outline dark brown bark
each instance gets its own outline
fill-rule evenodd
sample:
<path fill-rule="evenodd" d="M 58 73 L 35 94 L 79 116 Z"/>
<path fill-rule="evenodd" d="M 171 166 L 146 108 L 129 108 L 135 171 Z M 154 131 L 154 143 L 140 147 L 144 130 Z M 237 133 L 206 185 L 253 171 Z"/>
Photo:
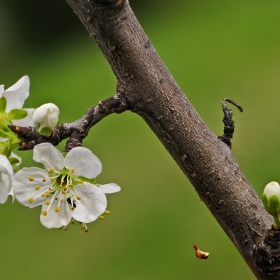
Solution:
<path fill-rule="evenodd" d="M 66 0 L 80 19 L 107 59 L 117 79 L 127 92 L 122 97 L 132 111 L 142 117 L 148 124 L 191 182 L 199 195 L 235 245 L 255 275 L 259 279 L 280 279 L 278 269 L 271 274 L 262 272 L 255 266 L 254 251 L 255 246 L 261 243 L 267 230 L 271 227 L 272 219 L 265 210 L 260 200 L 240 169 L 228 146 L 217 138 L 204 123 L 191 105 L 174 80 L 139 24 L 129 5 L 128 0 Z"/>

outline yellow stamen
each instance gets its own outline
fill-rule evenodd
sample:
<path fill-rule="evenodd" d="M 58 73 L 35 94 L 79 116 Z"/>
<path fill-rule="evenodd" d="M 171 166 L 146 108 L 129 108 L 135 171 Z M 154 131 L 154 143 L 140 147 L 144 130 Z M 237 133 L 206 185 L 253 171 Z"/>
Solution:
<path fill-rule="evenodd" d="M 46 194 L 44 192 L 42 195 L 41 193 L 41 197 L 46 197 Z"/>
<path fill-rule="evenodd" d="M 47 211 L 45 210 L 41 213 L 45 216 L 47 216 Z"/>
<path fill-rule="evenodd" d="M 79 180 L 79 183 L 82 184 L 85 182 L 83 180 Z"/>
<path fill-rule="evenodd" d="M 31 176 L 29 176 L 29 181 L 34 181 L 34 178 Z"/>
<path fill-rule="evenodd" d="M 63 178 L 61 181 L 61 184 L 65 183 L 64 182 Z"/>
<path fill-rule="evenodd" d="M 100 217 L 99 215 L 99 219 L 102 220 L 105 218 L 102 214 Z"/>
<path fill-rule="evenodd" d="M 84 232 L 88 233 L 90 231 L 87 229 L 85 229 Z"/>
<path fill-rule="evenodd" d="M 71 187 L 74 185 L 71 183 L 69 183 L 68 186 Z"/>
<path fill-rule="evenodd" d="M 54 178 L 50 177 L 50 179 L 53 183 L 54 179 Z"/>
<path fill-rule="evenodd" d="M 78 194 L 76 197 L 77 200 L 81 200 L 81 198 Z"/>
<path fill-rule="evenodd" d="M 61 191 L 65 196 L 65 194 L 66 192 L 65 189 Z"/>
<path fill-rule="evenodd" d="M 46 182 L 46 181 L 45 177 L 43 180 L 42 178 L 42 182 Z"/>
<path fill-rule="evenodd" d="M 71 170 L 71 173 L 74 173 L 75 171 L 75 169 L 73 167 Z"/>
<path fill-rule="evenodd" d="M 50 200 L 46 200 L 45 203 L 47 205 L 51 204 L 50 203 Z"/>
<path fill-rule="evenodd" d="M 50 192 L 48 190 L 46 193 L 46 197 L 49 197 L 50 196 Z"/>
<path fill-rule="evenodd" d="M 33 203 L 34 202 L 34 198 L 29 198 L 28 201 L 29 203 Z"/>
<path fill-rule="evenodd" d="M 71 206 L 71 207 L 72 212 L 75 208 L 74 206 Z"/>
<path fill-rule="evenodd" d="M 66 231 L 67 229 L 67 227 L 64 227 L 63 230 Z"/>
<path fill-rule="evenodd" d="M 109 213 L 110 215 L 110 210 L 105 210 L 105 212 L 104 213 L 108 215 Z"/>
<path fill-rule="evenodd" d="M 59 212 L 60 210 L 61 209 L 57 206 L 55 209 L 55 212 Z"/>
<path fill-rule="evenodd" d="M 51 173 L 55 171 L 55 169 L 54 168 L 50 168 L 49 172 L 51 172 Z"/>
<path fill-rule="evenodd" d="M 35 187 L 36 190 L 39 190 L 40 188 L 39 184 L 38 186 L 37 184 Z"/>

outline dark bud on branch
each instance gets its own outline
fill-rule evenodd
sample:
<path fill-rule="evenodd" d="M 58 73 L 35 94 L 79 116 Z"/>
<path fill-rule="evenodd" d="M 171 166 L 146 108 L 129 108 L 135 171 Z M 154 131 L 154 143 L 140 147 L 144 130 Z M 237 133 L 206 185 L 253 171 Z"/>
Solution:
<path fill-rule="evenodd" d="M 230 149 L 231 149 L 231 140 L 233 136 L 235 125 L 234 127 L 234 122 L 232 119 L 233 113 L 231 109 L 228 106 L 226 102 L 228 102 L 234 105 L 238 108 L 240 112 L 243 112 L 243 108 L 240 106 L 235 102 L 234 101 L 227 98 L 224 98 L 222 102 L 222 107 L 224 114 L 223 120 L 224 126 L 224 133 L 222 136 L 218 136 L 219 139 L 226 144 L 227 144 Z"/>

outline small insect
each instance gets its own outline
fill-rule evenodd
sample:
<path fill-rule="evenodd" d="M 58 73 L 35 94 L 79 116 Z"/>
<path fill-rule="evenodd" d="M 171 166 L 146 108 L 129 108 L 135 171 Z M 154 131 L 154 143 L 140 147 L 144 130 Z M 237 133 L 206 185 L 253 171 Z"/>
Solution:
<path fill-rule="evenodd" d="M 195 250 L 195 254 L 197 258 L 202 259 L 207 259 L 209 255 L 209 254 L 208 252 L 204 252 L 199 249 L 197 245 L 195 245 L 193 246 Z"/>
<path fill-rule="evenodd" d="M 75 209 L 76 207 L 75 201 L 77 200 L 72 200 L 71 198 L 67 198 L 67 200 L 65 201 L 67 201 L 69 205 L 73 206 Z"/>

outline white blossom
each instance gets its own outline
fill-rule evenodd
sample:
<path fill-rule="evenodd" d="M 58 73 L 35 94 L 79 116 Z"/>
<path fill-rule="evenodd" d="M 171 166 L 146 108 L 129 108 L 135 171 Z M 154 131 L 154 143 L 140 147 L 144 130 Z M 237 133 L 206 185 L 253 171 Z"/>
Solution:
<path fill-rule="evenodd" d="M 41 162 L 44 166 L 46 170 L 35 167 L 21 169 L 14 177 L 15 198 L 22 204 L 31 208 L 42 205 L 42 209 L 40 217 L 41 223 L 48 228 L 60 228 L 67 225 L 72 218 L 85 224 L 94 221 L 106 210 L 107 204 L 105 193 L 112 193 L 120 191 L 120 187 L 115 184 L 109 184 L 98 186 L 94 184 L 94 178 L 101 173 L 102 167 L 101 163 L 97 157 L 88 149 L 81 147 L 73 148 L 65 157 L 54 147 L 48 143 L 45 143 L 35 146 L 33 157 L 34 161 Z"/>
<path fill-rule="evenodd" d="M 48 104 L 44 104 L 36 109 L 33 114 L 32 117 L 34 127 L 36 128 L 39 133 L 46 136 L 50 136 L 51 133 L 57 125 L 59 120 L 59 109 L 55 104 L 51 103 L 46 103 Z"/>
<path fill-rule="evenodd" d="M 16 109 L 20 109 L 22 108 L 25 101 L 29 95 L 29 93 L 30 81 L 28 76 L 23 76 L 20 80 L 6 90 L 4 92 L 4 86 L 0 84 L 0 98 L 5 97 L 7 102 L 6 111 L 8 114 L 11 110 Z M 30 126 L 33 124 L 32 119 L 31 117 L 34 110 L 35 109 L 28 109 L 24 108 L 24 110 L 26 110 L 28 114 L 25 118 L 18 120 L 13 120 L 13 124 L 15 125 L 26 126 Z"/>

